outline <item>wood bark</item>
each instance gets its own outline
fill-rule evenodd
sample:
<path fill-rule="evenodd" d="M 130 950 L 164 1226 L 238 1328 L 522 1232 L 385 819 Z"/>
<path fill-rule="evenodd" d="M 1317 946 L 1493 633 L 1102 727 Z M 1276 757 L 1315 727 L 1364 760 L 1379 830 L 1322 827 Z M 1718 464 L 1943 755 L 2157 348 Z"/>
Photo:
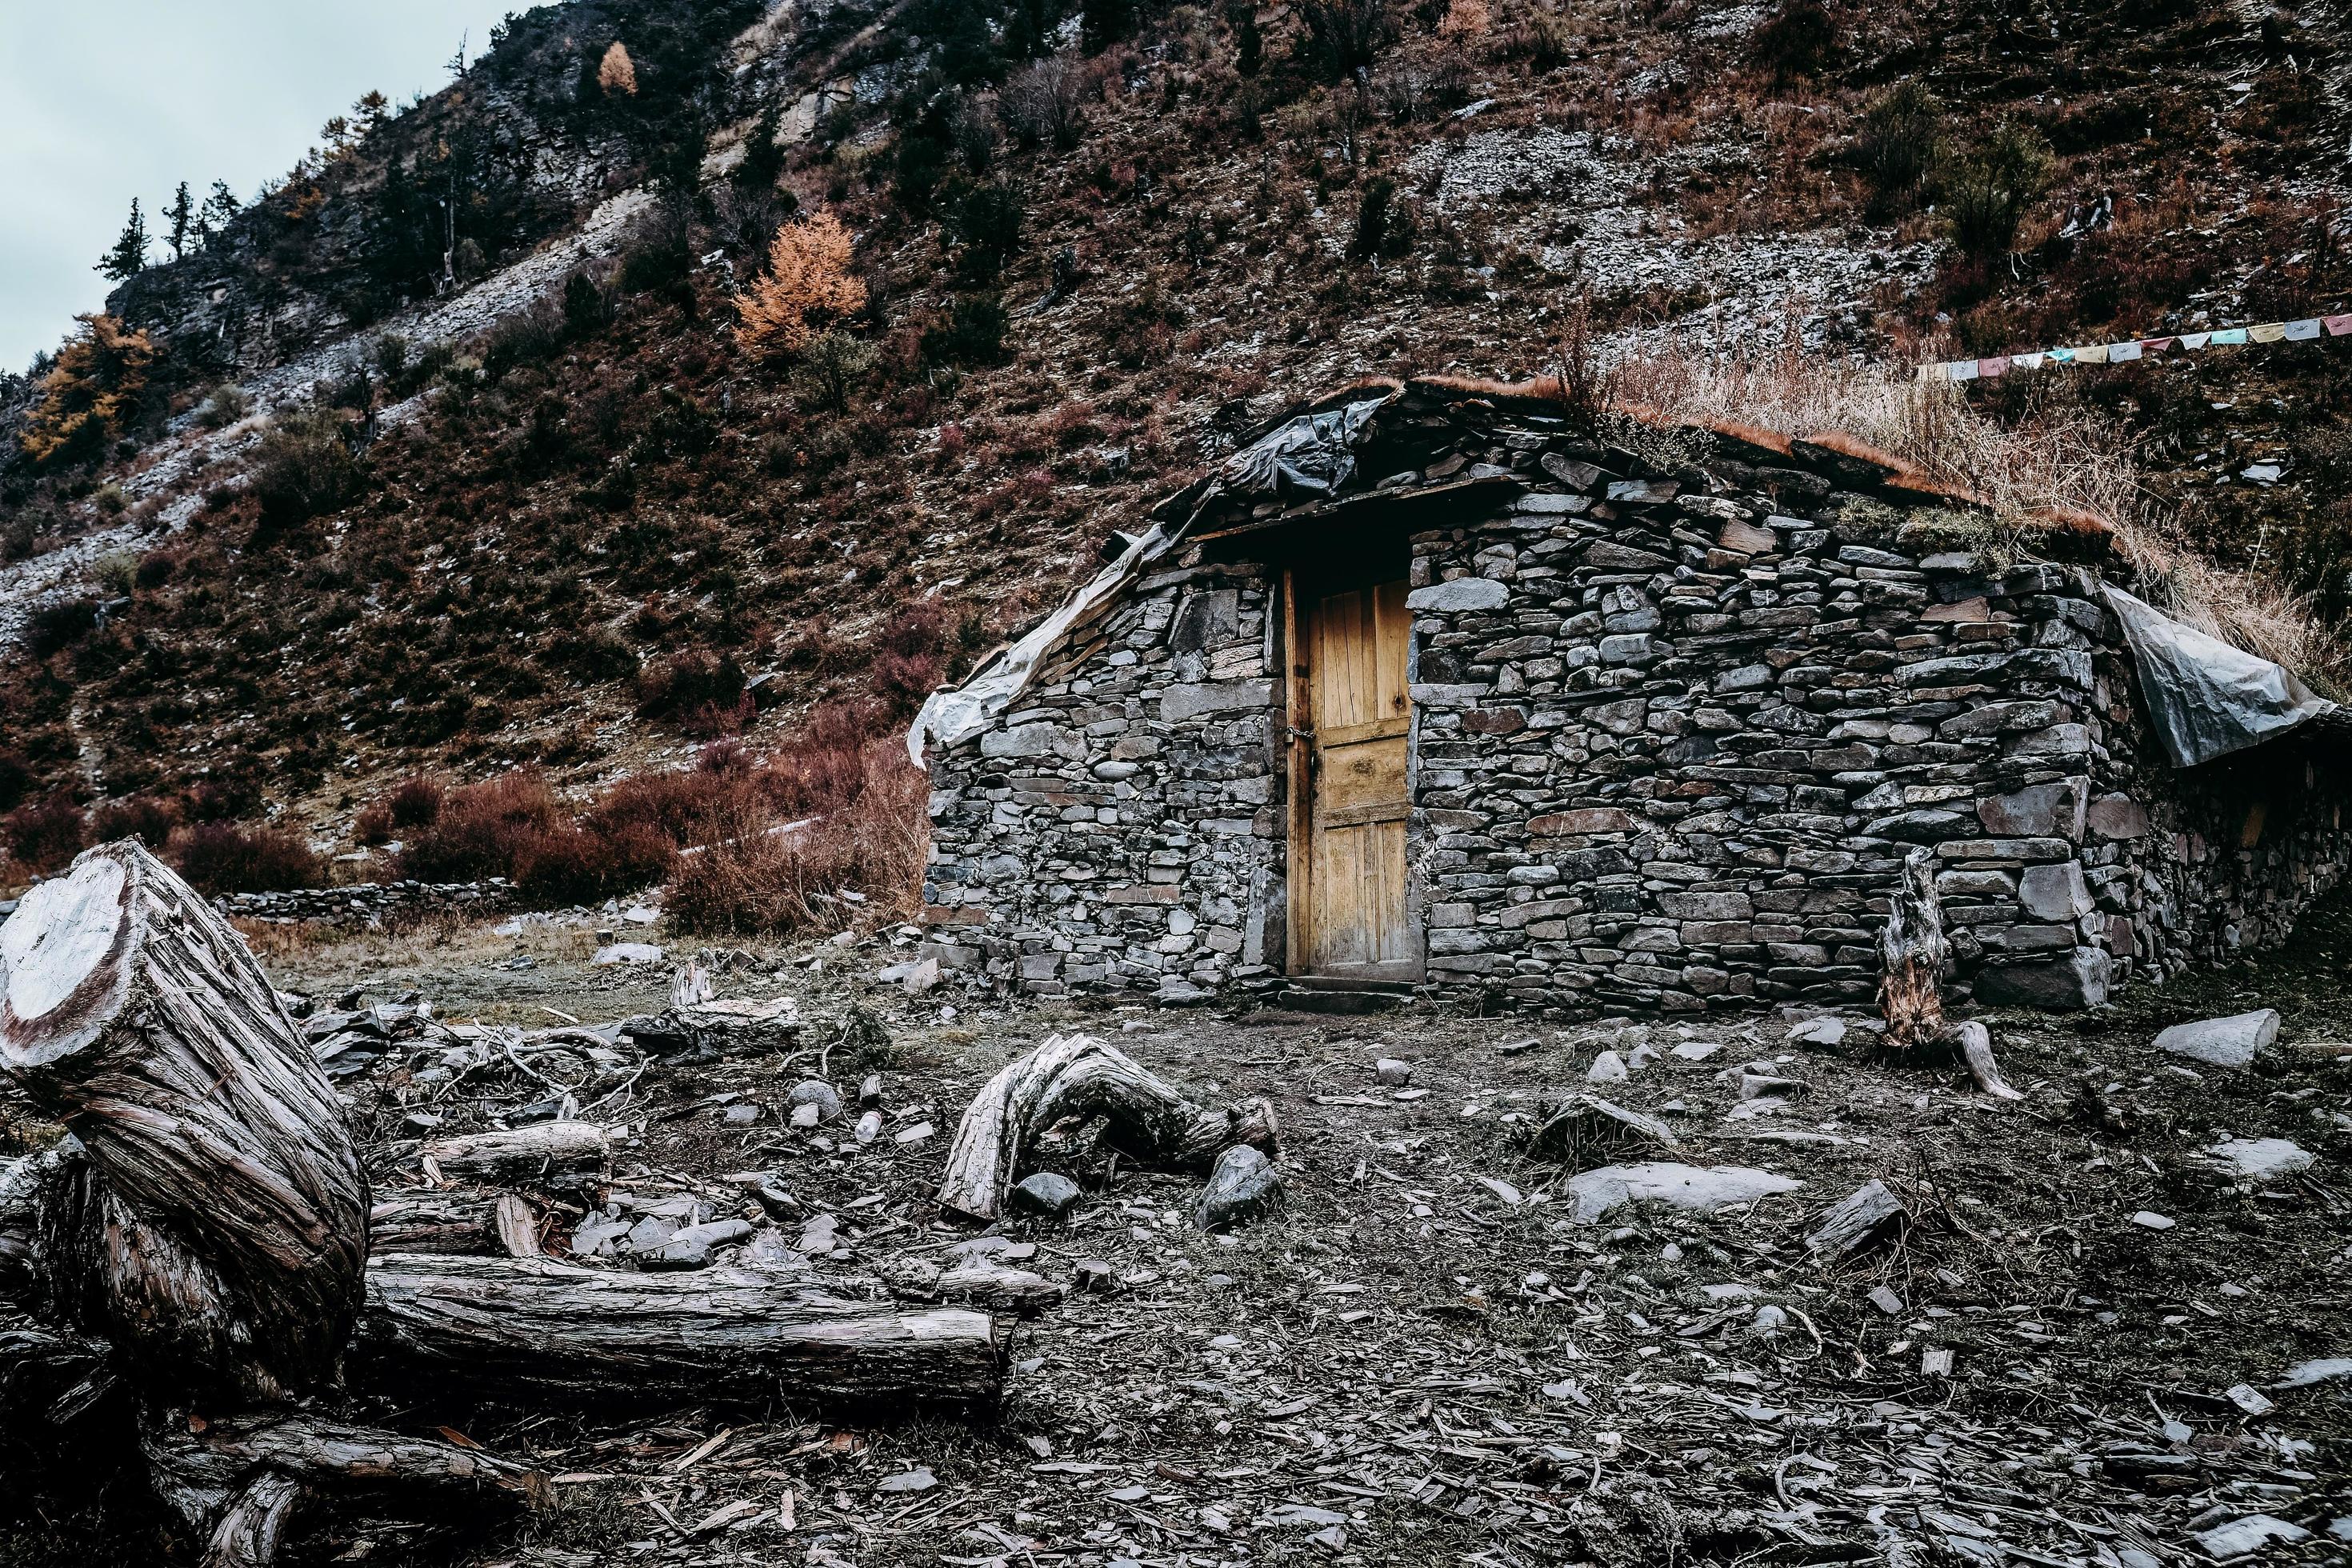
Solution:
<path fill-rule="evenodd" d="M 992 1407 L 1001 1395 L 1006 1342 L 988 1313 L 955 1309 L 908 1310 L 828 1297 L 787 1276 L 719 1268 L 680 1274 L 629 1274 L 536 1259 L 415 1255 L 379 1257 L 368 1269 L 368 1309 L 355 1352 L 354 1376 L 395 1395 L 424 1386 L 457 1386 L 500 1398 L 578 1405 L 709 1404 L 756 1407 L 775 1401 L 858 1407 L 916 1406 L 971 1410 Z"/>
<path fill-rule="evenodd" d="M 1039 1047 L 1005 1067 L 986 1085 L 961 1118 L 938 1196 L 942 1207 L 982 1221 L 998 1217 L 1006 1189 L 1021 1175 L 1040 1135 L 1064 1119 L 1102 1117 L 1108 1121 L 1109 1145 L 1149 1167 L 1181 1170 L 1205 1169 L 1226 1146 L 1245 1142 L 1272 1154 L 1278 1144 L 1279 1129 L 1270 1102 L 1258 1098 L 1213 1109 L 1197 1106 L 1115 1047 L 1091 1036 L 1049 1037 Z"/>
<path fill-rule="evenodd" d="M 36 887 L 0 931 L 0 1066 L 79 1139 L 80 1158 L 40 1242 L 50 1301 L 73 1326 L 101 1336 L 147 1380 L 250 1402 L 283 1401 L 331 1384 L 362 1300 L 367 1206 L 365 1176 L 334 1093 L 242 941 L 206 902 L 132 839 L 85 851 L 68 874 Z"/>
<path fill-rule="evenodd" d="M 1880 1002 L 1886 1023 L 1885 1039 L 1897 1049 L 1909 1049 L 1929 1043 L 1943 1032 L 1944 1021 L 1941 999 L 1941 982 L 1951 963 L 1951 949 L 1944 930 L 1939 897 L 1933 882 L 1933 858 L 1925 850 L 1915 850 L 1906 859 L 1879 939 L 1882 964 Z"/>
<path fill-rule="evenodd" d="M 209 1541 L 204 1568 L 260 1568 L 273 1561 L 298 1506 L 312 1499 L 345 1510 L 388 1502 L 406 1511 L 443 1518 L 454 1511 L 504 1512 L 543 1500 L 544 1479 L 523 1467 L 479 1450 L 440 1440 L 412 1437 L 304 1414 L 207 1420 L 164 1413 L 142 1424 L 140 1446 L 159 1499 Z"/>
<path fill-rule="evenodd" d="M 443 1140 L 427 1144 L 422 1152 L 431 1167 L 446 1176 L 462 1175 L 484 1180 L 525 1181 L 598 1170 L 610 1159 L 610 1135 L 605 1128 L 588 1121 L 550 1121 L 507 1131 L 495 1131 Z"/>
<path fill-rule="evenodd" d="M 1952 963 L 1952 949 L 1944 929 L 1939 898 L 1933 881 L 1933 858 L 1927 850 L 1916 850 L 1907 858 L 1880 938 L 1882 966 L 1880 1002 L 1885 1020 L 1885 1043 L 1903 1051 L 1935 1044 L 1958 1053 L 1980 1089 L 1996 1098 L 2014 1100 L 2024 1098 L 2000 1079 L 1988 1028 L 1979 1022 L 1948 1022 L 1942 1007 L 1941 984 Z"/>

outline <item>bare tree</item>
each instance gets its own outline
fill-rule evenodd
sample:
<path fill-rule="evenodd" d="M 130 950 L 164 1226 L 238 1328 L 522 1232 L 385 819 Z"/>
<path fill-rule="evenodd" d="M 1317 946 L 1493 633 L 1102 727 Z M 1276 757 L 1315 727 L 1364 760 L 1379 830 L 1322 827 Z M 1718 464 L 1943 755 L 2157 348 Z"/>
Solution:
<path fill-rule="evenodd" d="M 1008 78 L 999 95 L 999 111 L 1008 132 L 1025 148 L 1048 141 L 1066 153 L 1076 146 L 1084 133 L 1085 107 L 1099 95 L 1102 83 L 1093 68 L 1065 55 L 1040 59 Z"/>

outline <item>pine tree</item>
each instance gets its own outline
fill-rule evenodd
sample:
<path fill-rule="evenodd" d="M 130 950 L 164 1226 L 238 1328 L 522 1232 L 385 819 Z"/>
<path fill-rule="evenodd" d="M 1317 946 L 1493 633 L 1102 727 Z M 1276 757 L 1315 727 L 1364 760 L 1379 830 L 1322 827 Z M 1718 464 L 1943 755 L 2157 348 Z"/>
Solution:
<path fill-rule="evenodd" d="M 598 72 L 598 83 L 603 91 L 608 95 L 618 93 L 633 96 L 638 91 L 638 86 L 633 59 L 623 43 L 616 38 L 603 57 Z"/>
<path fill-rule="evenodd" d="M 114 244 L 97 265 L 96 269 L 110 279 L 117 281 L 126 280 L 142 271 L 147 264 L 146 256 L 149 241 L 143 216 L 138 200 L 134 198 L 125 225 Z"/>
<path fill-rule="evenodd" d="M 352 110 L 362 136 L 373 132 L 391 119 L 390 100 L 380 90 L 372 89 L 355 101 Z"/>
<path fill-rule="evenodd" d="M 223 231 L 241 209 L 241 205 L 225 181 L 215 180 L 197 216 L 197 229 L 200 241 L 208 247 L 214 236 Z"/>
<path fill-rule="evenodd" d="M 750 353 L 796 354 L 812 341 L 814 319 L 845 316 L 864 308 L 867 297 L 865 283 L 851 272 L 852 239 L 831 212 L 823 211 L 779 228 L 769 250 L 769 271 L 736 298 L 740 318 L 735 335 L 738 345 Z"/>
<path fill-rule="evenodd" d="M 181 260 L 185 254 L 196 211 L 188 183 L 180 182 L 173 199 L 164 215 L 170 225 L 167 239 L 174 262 Z"/>

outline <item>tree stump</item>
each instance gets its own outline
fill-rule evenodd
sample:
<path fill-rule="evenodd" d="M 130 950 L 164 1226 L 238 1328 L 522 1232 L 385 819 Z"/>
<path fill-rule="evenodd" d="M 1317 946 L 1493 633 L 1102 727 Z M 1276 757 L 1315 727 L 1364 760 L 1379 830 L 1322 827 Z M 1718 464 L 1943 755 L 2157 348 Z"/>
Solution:
<path fill-rule="evenodd" d="M 1885 1041 L 1898 1050 L 1908 1051 L 1933 1044 L 1958 1053 L 1979 1088 L 1996 1098 L 2009 1100 L 2024 1098 L 2000 1079 L 1988 1028 L 1979 1021 L 1948 1022 L 1942 1008 L 1941 985 L 1952 964 L 1952 949 L 1944 929 L 1939 896 L 1933 882 L 1933 855 L 1920 848 L 1907 857 L 1880 937 L 1882 965 L 1880 1001 L 1885 1020 Z"/>
<path fill-rule="evenodd" d="M 1885 1041 L 1901 1050 L 1927 1044 L 1941 1035 L 1944 1026 L 1940 987 L 1953 958 L 1944 929 L 1939 898 L 1933 880 L 1933 857 L 1926 850 L 1915 850 L 1906 858 L 1879 942 L 1882 963 L 1880 1002 L 1886 1023 Z"/>
<path fill-rule="evenodd" d="M 1181 1170 L 1206 1169 L 1224 1148 L 1243 1142 L 1274 1153 L 1278 1142 L 1278 1128 L 1271 1103 L 1258 1098 L 1212 1110 L 1197 1106 L 1115 1047 L 1091 1036 L 1049 1037 L 1039 1047 L 1003 1068 L 977 1096 L 961 1120 L 938 1197 L 942 1207 L 982 1221 L 998 1217 L 1006 1188 L 1018 1177 L 1038 1135 L 1066 1118 L 1100 1116 L 1108 1120 L 1109 1145 L 1149 1167 Z"/>
<path fill-rule="evenodd" d="M 257 1403 L 287 1400 L 331 1384 L 362 1300 L 368 1184 L 334 1092 L 242 941 L 210 906 L 133 839 L 85 851 L 68 874 L 35 888 L 0 932 L 0 1066 L 79 1140 L 80 1157 L 38 1246 L 51 1305 L 62 1321 L 106 1339 L 143 1376 L 191 1392 Z"/>

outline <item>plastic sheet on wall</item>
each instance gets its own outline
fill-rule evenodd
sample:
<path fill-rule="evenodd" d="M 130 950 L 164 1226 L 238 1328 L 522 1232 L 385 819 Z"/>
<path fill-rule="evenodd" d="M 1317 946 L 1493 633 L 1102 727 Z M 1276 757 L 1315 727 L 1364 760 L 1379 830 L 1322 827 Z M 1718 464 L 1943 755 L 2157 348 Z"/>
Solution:
<path fill-rule="evenodd" d="M 2105 599 L 2121 624 L 2138 667 L 2141 684 L 2155 727 L 2175 765 L 2192 766 L 2267 742 L 2336 707 L 2312 692 L 2288 669 L 2179 622 L 2123 590 L 2106 584 Z"/>

